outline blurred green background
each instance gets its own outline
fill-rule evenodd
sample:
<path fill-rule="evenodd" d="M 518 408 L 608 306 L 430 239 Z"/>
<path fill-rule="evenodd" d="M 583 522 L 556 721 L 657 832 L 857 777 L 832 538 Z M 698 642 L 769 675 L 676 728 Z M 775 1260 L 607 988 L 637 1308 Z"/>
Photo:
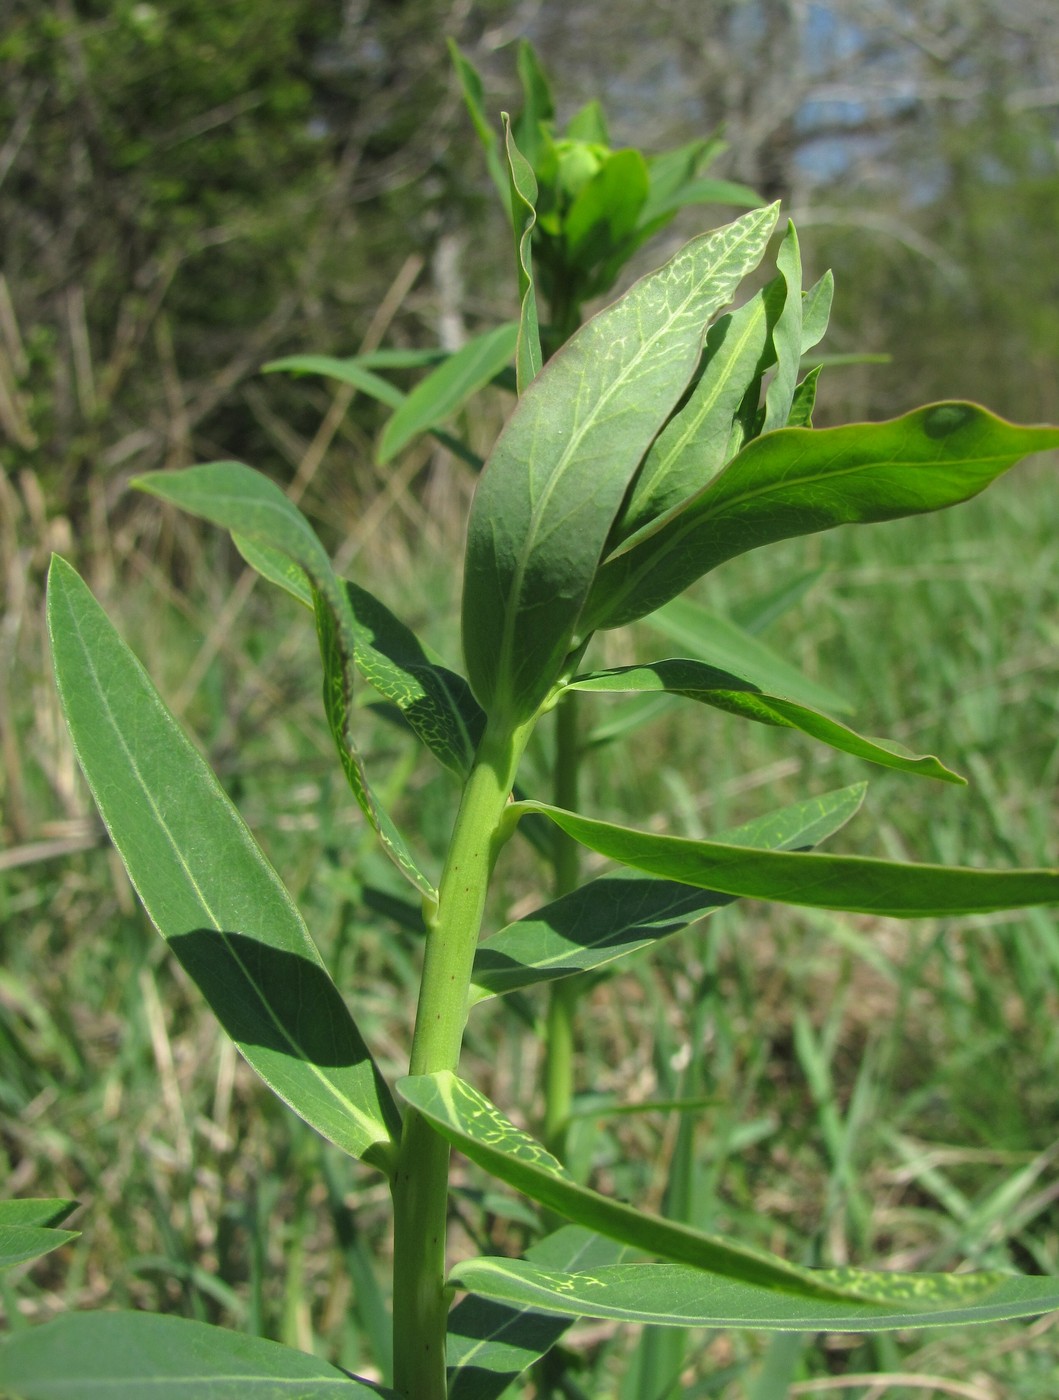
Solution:
<path fill-rule="evenodd" d="M 891 416 L 935 396 L 969 396 L 1016 420 L 1059 418 L 1059 12 L 1050 0 L 715 0 L 593 4 L 327 0 L 7 0 L 0 23 L 0 1114 L 0 1156 L 8 1195 L 76 1195 L 84 1238 L 3 1287 L 8 1326 L 26 1325 L 62 1308 L 133 1304 L 224 1322 L 319 1351 L 357 1370 L 385 1369 L 386 1193 L 271 1102 L 225 1044 L 138 909 L 81 784 L 51 690 L 40 603 L 50 549 L 78 565 L 194 733 L 301 903 L 316 938 L 390 1069 L 406 1054 L 417 939 L 385 914 L 386 875 L 337 776 L 319 709 L 312 636 L 289 602 L 254 585 L 224 541 L 126 491 L 130 475 L 224 456 L 248 461 L 291 488 L 339 560 L 456 663 L 459 558 L 471 473 L 426 440 L 378 467 L 379 405 L 319 379 L 260 374 L 280 354 L 458 344 L 516 310 L 509 237 L 444 48 L 451 35 L 484 73 L 491 112 L 517 105 L 515 43 L 528 36 L 555 80 L 560 124 L 591 96 L 603 99 L 615 141 L 657 151 L 723 127 L 728 150 L 710 170 L 781 199 L 800 228 L 807 281 L 834 267 L 836 307 L 824 352 L 888 354 L 890 361 L 825 371 L 818 423 Z M 747 906 L 729 912 L 596 990 L 583 1018 L 581 1167 L 614 1191 L 658 1206 L 676 1161 L 696 1163 L 683 1197 L 689 1217 L 805 1258 L 939 1269 L 963 1259 L 1030 1270 L 1059 1270 L 1059 930 L 1054 912 L 908 926 Z M 766 631 L 769 644 L 852 703 L 858 727 L 940 754 L 972 779 L 969 792 L 879 775 L 845 849 L 974 864 L 1055 864 L 1059 757 L 1059 555 L 1054 462 L 1039 459 L 956 513 L 794 543 L 724 568 L 697 596 L 732 618 L 814 569 L 822 578 Z M 773 732 L 671 710 L 627 746 L 601 746 L 585 787 L 589 810 L 699 835 L 872 772 Z M 699 1338 L 674 1394 L 772 1398 L 844 1378 L 843 1394 L 872 1396 L 873 1372 L 949 1378 L 986 1400 L 1055 1396 L 1059 1333 L 1049 1318 L 1032 1327 L 807 1346 L 770 1391 L 769 1354 L 749 1335 Z M 447 837 L 453 789 L 365 707 L 366 749 L 378 782 L 436 855 Z M 503 1006 L 472 1021 L 467 1068 L 499 1102 L 535 1115 L 539 1047 Z M 524 1221 L 510 1201 L 475 1199 L 469 1175 L 460 1220 L 479 1244 L 517 1249 Z M 595 1328 L 581 1349 L 600 1363 L 592 1395 L 649 1394 L 616 1378 L 634 1338 Z M 665 1099 L 680 1091 L 710 1100 L 695 1127 L 661 1111 L 604 1120 L 605 1103 Z M 511 400 L 491 389 L 459 429 L 486 453 Z M 640 270 L 731 211 L 694 210 L 640 255 Z M 505 874 L 506 906 L 522 913 L 541 893 L 530 858 Z M 888 1397 L 944 1393 L 895 1380 Z"/>

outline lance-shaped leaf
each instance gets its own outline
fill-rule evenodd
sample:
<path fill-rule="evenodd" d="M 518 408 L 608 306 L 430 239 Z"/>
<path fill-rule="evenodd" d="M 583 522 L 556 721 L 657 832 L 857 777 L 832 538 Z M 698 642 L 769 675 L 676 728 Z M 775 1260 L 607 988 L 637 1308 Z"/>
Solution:
<path fill-rule="evenodd" d="M 673 659 L 616 668 L 577 677 L 562 689 L 601 693 L 671 693 L 765 724 L 798 730 L 837 750 L 889 768 L 964 785 L 966 780 L 931 755 L 917 756 L 893 742 L 863 737 L 848 727 L 812 709 L 784 697 L 768 694 L 743 678 L 694 660 Z"/>
<path fill-rule="evenodd" d="M 672 1264 L 646 1263 L 604 1266 L 574 1273 L 545 1269 L 526 1261 L 480 1258 L 456 1265 L 449 1282 L 499 1304 L 568 1317 L 591 1317 L 669 1327 L 736 1327 L 776 1331 L 813 1332 L 865 1332 L 942 1327 L 1032 1317 L 1059 1307 L 1059 1282 L 1055 1278 L 984 1274 L 864 1274 L 874 1286 L 872 1299 L 829 1300 L 794 1295 Z M 857 1277 L 859 1271 L 820 1271 L 820 1278 Z"/>
<path fill-rule="evenodd" d="M 901 918 L 958 916 L 1059 903 L 1059 869 L 1035 869 L 1000 871 L 886 861 L 874 858 L 797 852 L 761 851 L 726 843 L 652 834 L 600 821 L 535 801 L 522 801 L 507 808 L 506 821 L 517 821 L 523 811 L 543 814 L 579 843 L 622 864 L 676 881 L 734 895 L 796 905 Z"/>
<path fill-rule="evenodd" d="M 75 571 L 56 558 L 49 575 L 48 618 L 58 690 L 75 749 L 104 822 L 150 918 L 175 952 L 246 1059 L 276 1094 L 317 1130 L 345 1151 L 386 1168 L 400 1119 L 390 1093 L 284 886 L 205 762 L 180 729 L 143 670 Z"/>
<path fill-rule="evenodd" d="M 703 488 L 724 464 L 734 417 L 748 389 L 760 372 L 759 365 L 770 341 L 770 305 L 777 297 L 772 283 L 741 308 L 720 318 L 710 329 L 705 342 L 703 370 L 688 401 L 655 439 L 637 474 L 611 538 L 615 545 Z"/>
<path fill-rule="evenodd" d="M 12 1400 L 143 1400 L 147 1395 L 153 1400 L 379 1400 L 393 1393 L 364 1383 L 315 1357 L 278 1343 L 178 1317 L 136 1312 L 96 1312 L 67 1314 L 42 1325 L 20 1331 L 0 1346 L 0 1390 Z"/>
<path fill-rule="evenodd" d="M 829 270 L 803 295 L 801 315 L 801 335 L 800 352 L 802 356 L 818 344 L 826 332 L 829 322 L 834 290 L 833 273 Z"/>
<path fill-rule="evenodd" d="M 812 417 L 815 406 L 817 388 L 821 367 L 816 365 L 796 387 L 792 400 L 787 426 L 792 427 L 813 428 Z"/>
<path fill-rule="evenodd" d="M 971 403 L 948 402 L 921 408 L 891 421 L 818 430 L 787 428 L 763 435 L 747 445 L 705 489 L 614 552 L 601 566 L 582 620 L 583 631 L 620 625 L 649 613 L 727 559 L 772 542 L 848 524 L 884 521 L 941 509 L 971 498 L 1024 456 L 1059 446 L 1059 427 L 1014 425 Z"/>
<path fill-rule="evenodd" d="M 516 120 L 514 129 L 518 146 L 532 165 L 537 166 L 543 131 L 553 122 L 555 115 L 555 104 L 549 80 L 540 63 L 532 44 L 523 38 L 518 45 L 516 64 L 524 99 L 523 107 Z"/>
<path fill-rule="evenodd" d="M 570 1318 L 545 1317 L 538 1311 L 503 1305 L 471 1296 L 463 1299 L 448 1317 L 447 1353 L 449 1376 L 448 1400 L 496 1400 L 507 1391 L 510 1384 L 559 1340 L 570 1324 Z M 536 1267 L 553 1270 L 591 1270 L 618 1262 L 628 1252 L 623 1246 L 576 1226 L 564 1226 L 531 1246 L 524 1257 Z"/>
<path fill-rule="evenodd" d="M 76 1201 L 63 1198 L 16 1198 L 0 1202 L 0 1271 L 4 1271 L 18 1264 L 41 1256 L 78 1236 L 80 1231 L 57 1228 L 75 1207 Z"/>
<path fill-rule="evenodd" d="M 429 658 L 414 633 L 376 597 L 348 580 L 342 581 L 354 619 L 355 663 L 361 676 L 398 709 L 413 731 L 442 764 L 461 777 L 468 772 L 486 720 L 463 677 Z M 244 559 L 264 577 L 279 586 L 312 611 L 314 607 L 312 587 L 305 572 L 285 554 L 233 532 L 233 541 Z"/>
<path fill-rule="evenodd" d="M 673 881 L 625 875 L 600 877 L 504 928 L 478 945 L 472 973 L 472 995 L 476 1000 L 597 968 L 678 932 L 692 922 L 732 902 L 734 896 L 699 889 Z M 866 785 L 861 783 L 791 806 L 725 833 L 725 839 L 742 845 L 771 849 L 794 849 L 812 847 L 829 837 L 854 815 L 863 801 Z"/>
<path fill-rule="evenodd" d="M 574 1222 L 618 1242 L 675 1261 L 757 1283 L 766 1288 L 786 1289 L 811 1296 L 844 1297 L 845 1285 L 817 1284 L 814 1272 L 788 1263 L 776 1256 L 645 1213 L 578 1184 L 565 1168 L 534 1138 L 516 1127 L 499 1109 L 473 1087 L 448 1071 L 404 1078 L 396 1086 L 401 1097 L 427 1119 L 435 1130 L 477 1165 L 539 1203 Z"/>
<path fill-rule="evenodd" d="M 516 247 L 520 317 L 515 355 L 517 392 L 521 395 L 540 370 L 542 361 L 537 303 L 532 263 L 532 235 L 536 220 L 537 184 L 532 167 L 519 150 L 512 133 L 509 118 L 504 114 L 505 146 L 511 184 L 511 204 Z"/>
<path fill-rule="evenodd" d="M 471 339 L 460 349 L 450 355 L 419 383 L 403 400 L 386 425 L 379 444 L 378 460 L 381 465 L 388 462 L 415 437 L 433 429 L 455 413 L 509 364 L 515 352 L 519 329 L 515 323 L 506 323 Z"/>
<path fill-rule="evenodd" d="M 429 899 L 436 899 L 436 893 L 386 811 L 379 805 L 365 773 L 351 728 L 357 623 L 345 589 L 334 573 L 328 555 L 304 516 L 272 481 L 237 462 L 219 462 L 178 471 L 153 473 L 135 480 L 133 484 L 203 519 L 286 556 L 306 573 L 312 586 L 324 677 L 323 691 L 325 711 L 344 771 L 360 806 L 396 867 Z"/>
<path fill-rule="evenodd" d="M 787 425 L 799 370 L 803 344 L 803 314 L 802 275 L 799 244 L 794 224 L 788 221 L 788 227 L 777 256 L 777 266 L 786 288 L 785 302 L 771 334 L 776 368 L 765 397 L 765 415 L 762 431 L 769 432 Z"/>
<path fill-rule="evenodd" d="M 508 207 L 510 187 L 499 151 L 497 134 L 486 112 L 484 87 L 479 73 L 450 37 L 448 41 L 448 49 L 459 81 L 466 106 L 484 151 L 488 170 L 505 208 Z"/>
<path fill-rule="evenodd" d="M 470 516 L 463 605 L 464 646 L 471 685 L 486 711 L 515 724 L 532 716 L 561 672 L 609 531 L 629 481 L 650 441 L 678 398 L 696 366 L 707 319 L 730 298 L 742 277 L 760 258 L 776 216 L 775 208 L 753 213 L 722 230 L 692 241 L 659 271 L 642 279 L 614 305 L 594 317 L 558 352 L 522 396 L 479 481 Z"/>

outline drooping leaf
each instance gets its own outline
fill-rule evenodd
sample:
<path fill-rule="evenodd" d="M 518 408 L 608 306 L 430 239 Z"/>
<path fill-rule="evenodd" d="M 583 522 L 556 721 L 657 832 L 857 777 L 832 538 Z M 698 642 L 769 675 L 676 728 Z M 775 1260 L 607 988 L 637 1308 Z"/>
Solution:
<path fill-rule="evenodd" d="M 609 530 L 633 471 L 695 369 L 707 318 L 728 300 L 741 279 L 760 257 L 777 212 L 769 208 L 692 242 L 663 268 L 640 281 L 616 303 L 588 322 L 553 358 L 520 399 L 478 484 L 469 523 L 463 607 L 464 648 L 472 687 L 486 711 L 515 724 L 533 715 L 560 673 Z"/>
<path fill-rule="evenodd" d="M 766 690 L 782 694 L 801 703 L 846 713 L 853 709 L 850 701 L 827 685 L 806 677 L 756 635 L 759 629 L 712 612 L 690 598 L 675 598 L 647 618 L 650 627 L 702 660 L 740 675 Z"/>
<path fill-rule="evenodd" d="M 447 1340 L 449 1379 L 449 1400 L 496 1400 L 506 1392 L 510 1384 L 559 1340 L 570 1324 L 570 1320 L 544 1316 L 537 1311 L 509 1307 L 469 1295 L 450 1313 Z M 539 1268 L 567 1270 L 593 1269 L 618 1262 L 627 1251 L 623 1246 L 575 1226 L 564 1226 L 530 1247 L 525 1257 Z"/>
<path fill-rule="evenodd" d="M 586 847 L 630 867 L 669 879 L 730 894 L 796 905 L 901 918 L 956 916 L 1059 903 L 1059 870 L 1035 869 L 999 871 L 889 861 L 864 857 L 798 852 L 760 851 L 737 845 L 646 833 L 589 818 L 535 801 L 523 801 L 509 808 L 505 819 L 515 822 L 522 811 L 541 813 Z"/>
<path fill-rule="evenodd" d="M 477 1000 L 600 967 L 678 932 L 735 898 L 662 879 L 617 875 L 600 877 L 497 932 L 479 945 L 474 959 L 472 994 Z M 725 839 L 742 845 L 773 849 L 807 848 L 825 840 L 849 820 L 862 804 L 866 784 L 859 784 L 794 805 L 725 833 Z"/>
<path fill-rule="evenodd" d="M 484 717 L 465 679 L 429 658 L 413 632 L 378 599 L 349 580 L 342 581 L 354 620 L 355 663 L 361 676 L 397 708 L 414 732 L 442 764 L 461 777 L 466 775 L 484 727 Z M 232 539 L 245 561 L 312 611 L 314 606 L 312 587 L 304 571 L 284 553 L 233 532 Z"/>
<path fill-rule="evenodd" d="M 542 363 L 538 312 L 532 262 L 532 235 L 536 220 L 537 182 L 532 168 L 515 143 L 509 119 L 504 115 L 505 146 L 511 185 L 511 202 L 516 248 L 520 310 L 517 344 L 515 353 L 517 391 L 521 395 L 540 370 Z"/>
<path fill-rule="evenodd" d="M 628 1246 L 735 1278 L 754 1281 L 765 1287 L 832 1298 L 846 1296 L 845 1286 L 816 1283 L 814 1272 L 788 1263 L 776 1256 L 645 1213 L 580 1185 L 538 1141 L 519 1129 L 473 1087 L 447 1071 L 435 1074 L 405 1077 L 397 1082 L 398 1093 L 458 1150 L 489 1173 L 567 1219 Z"/>
<path fill-rule="evenodd" d="M 612 669 L 576 677 L 565 686 L 564 690 L 604 693 L 649 693 L 664 692 L 682 696 L 763 724 L 798 730 L 837 750 L 892 769 L 960 784 L 967 781 L 932 756 L 917 756 L 891 741 L 865 738 L 847 726 L 785 697 L 772 695 L 736 675 L 693 660 L 673 659 Z"/>
<path fill-rule="evenodd" d="M 267 1400 L 396 1400 L 392 1392 L 365 1384 L 316 1357 L 277 1343 L 183 1318 L 139 1312 L 89 1312 L 68 1314 L 11 1336 L 0 1348 L 0 1390 L 13 1400 L 145 1400 Z"/>
<path fill-rule="evenodd" d="M 673 1264 L 644 1263 L 606 1266 L 575 1272 L 546 1269 L 525 1261 L 478 1257 L 455 1266 L 449 1281 L 497 1304 L 567 1317 L 592 1317 L 667 1327 L 732 1327 L 795 1332 L 870 1332 L 941 1327 L 1031 1317 L 1059 1308 L 1059 1282 L 1055 1278 L 994 1274 L 870 1274 L 879 1297 L 834 1301 L 791 1294 Z M 819 1278 L 855 1276 L 857 1271 L 820 1271 Z"/>
<path fill-rule="evenodd" d="M 635 478 L 610 540 L 613 547 L 705 486 L 725 463 L 734 415 L 757 374 L 770 337 L 769 300 L 773 296 L 770 283 L 741 308 L 720 318 L 708 331 L 704 351 L 704 368 L 687 404 L 673 416 L 651 446 Z"/>
<path fill-rule="evenodd" d="M 276 485 L 262 475 L 237 462 L 219 462 L 177 471 L 151 473 L 131 483 L 212 523 L 286 556 L 303 570 L 311 582 L 324 676 L 324 707 L 343 769 L 360 807 L 378 835 L 386 853 L 424 896 L 436 900 L 436 893 L 386 811 L 380 806 L 368 781 L 351 728 L 357 625 L 345 588 L 333 572 L 329 557 L 306 519 Z"/>
<path fill-rule="evenodd" d="M 273 1091 L 318 1131 L 345 1151 L 386 1168 L 400 1119 L 388 1089 L 285 888 L 212 773 L 164 705 L 147 676 L 74 570 L 56 558 L 49 575 L 48 618 L 58 690 L 77 754 L 104 821 L 149 916 L 175 952 L 246 1059 Z"/>
<path fill-rule="evenodd" d="M 936 510 L 970 499 L 1024 456 L 1059 446 L 1059 427 L 1013 425 L 970 403 L 949 402 L 924 407 L 891 421 L 818 430 L 782 428 L 751 441 L 705 489 L 616 551 L 601 565 L 581 621 L 584 631 L 621 625 L 653 611 L 723 561 L 774 541 L 825 530 L 841 524 L 885 521 Z"/>
<path fill-rule="evenodd" d="M 4 1271 L 18 1264 L 41 1256 L 79 1236 L 80 1231 L 57 1228 L 77 1205 L 76 1201 L 63 1198 L 14 1198 L 0 1201 L 0 1271 Z"/>
<path fill-rule="evenodd" d="M 380 440 L 377 457 L 380 464 L 388 462 L 414 438 L 435 428 L 455 413 L 509 364 L 515 352 L 519 329 L 515 323 L 506 323 L 475 337 L 445 359 L 406 396 L 387 423 Z"/>
<path fill-rule="evenodd" d="M 788 221 L 788 227 L 777 256 L 777 267 L 786 287 L 784 306 L 773 328 L 772 338 L 776 368 L 765 397 L 765 415 L 762 431 L 766 433 L 787 425 L 801 359 L 803 336 L 802 273 L 799 244 L 794 224 Z"/>

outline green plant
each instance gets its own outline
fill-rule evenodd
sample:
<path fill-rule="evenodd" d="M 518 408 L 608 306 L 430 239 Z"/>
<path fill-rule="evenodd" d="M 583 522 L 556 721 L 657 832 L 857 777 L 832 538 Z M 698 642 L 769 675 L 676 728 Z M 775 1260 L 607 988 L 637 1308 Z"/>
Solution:
<path fill-rule="evenodd" d="M 869 1332 L 1028 1316 L 1059 1306 L 1055 1280 L 991 1272 L 936 1276 L 805 1268 L 753 1247 L 651 1215 L 584 1185 L 457 1073 L 466 1019 L 479 1002 L 596 969 L 654 943 L 739 897 L 905 918 L 973 913 L 1059 902 L 1059 872 L 919 865 L 813 851 L 859 810 L 863 784 L 811 798 L 706 841 L 637 830 L 514 792 L 523 751 L 540 720 L 573 693 L 670 694 L 803 734 L 896 771 L 961 782 L 939 759 L 864 737 L 805 703 L 695 657 L 592 670 L 584 662 L 594 635 L 646 617 L 724 561 L 783 538 L 943 509 L 975 495 L 1025 454 L 1059 446 L 1059 428 L 1014 426 L 969 403 L 937 403 L 884 423 L 812 428 L 815 370 L 799 379 L 801 359 L 826 327 L 830 282 L 803 293 L 797 239 L 789 226 L 777 250 L 777 276 L 731 313 L 724 310 L 764 257 L 778 217 L 772 206 L 698 238 L 570 336 L 542 369 L 530 243 L 520 237 L 519 401 L 479 483 L 468 524 L 463 603 L 465 678 L 436 661 L 387 607 L 359 584 L 339 578 L 310 525 L 276 485 L 236 462 L 142 477 L 139 487 L 229 531 L 248 562 L 313 612 L 320 645 L 325 710 L 343 770 L 372 830 L 419 900 L 427 937 L 407 1076 L 387 1082 L 284 887 L 230 802 L 84 584 L 63 560 L 53 561 L 47 610 L 58 686 L 76 750 L 105 821 L 147 911 L 250 1065 L 308 1124 L 388 1180 L 394 1207 L 394 1372 L 389 1391 L 291 1349 L 190 1321 L 139 1313 L 74 1314 L 16 1335 L 0 1351 L 0 1386 L 27 1400 L 95 1387 L 109 1395 L 222 1396 L 393 1394 L 417 1400 L 494 1396 L 550 1349 L 576 1316 L 687 1326 Z M 353 690 L 361 679 L 374 686 L 455 780 L 452 839 L 437 879 L 376 797 L 356 744 Z M 574 889 L 478 942 L 495 862 L 518 828 L 536 833 L 541 823 L 624 868 Z M 567 1224 L 544 1233 L 521 1258 L 446 1259 L 451 1147 Z M 0 1219 L 16 1236 L 6 1258 L 31 1257 L 63 1239 L 51 1229 L 69 1202 L 12 1203 Z M 531 226 L 535 196 L 510 133 L 508 165 Z"/>

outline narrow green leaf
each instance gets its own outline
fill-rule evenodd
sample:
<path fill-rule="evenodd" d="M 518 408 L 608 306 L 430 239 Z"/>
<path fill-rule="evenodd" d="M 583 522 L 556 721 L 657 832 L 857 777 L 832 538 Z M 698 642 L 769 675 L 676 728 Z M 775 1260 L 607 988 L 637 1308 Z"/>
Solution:
<path fill-rule="evenodd" d="M 679 188 L 669 200 L 652 200 L 649 206 L 652 220 L 672 214 L 685 207 L 704 204 L 729 205 L 735 207 L 755 208 L 761 204 L 761 196 L 748 186 L 734 181 L 710 177 L 705 177 L 689 181 Z"/>
<path fill-rule="evenodd" d="M 756 375 L 770 339 L 769 301 L 772 295 L 770 283 L 741 308 L 720 318 L 708 331 L 704 352 L 704 367 L 688 402 L 673 416 L 655 440 L 640 467 L 610 540 L 613 547 L 705 486 L 725 463 L 733 418 Z"/>
<path fill-rule="evenodd" d="M 693 922 L 732 902 L 734 896 L 705 891 L 673 881 L 627 875 L 604 876 L 514 922 L 479 944 L 471 974 L 477 1000 L 597 968 L 681 931 Z M 795 805 L 725 833 L 726 841 L 769 849 L 803 848 L 818 844 L 843 826 L 860 807 L 867 785 L 859 784 Z"/>
<path fill-rule="evenodd" d="M 388 462 L 415 437 L 433 429 L 457 411 L 508 365 L 514 354 L 520 328 L 514 323 L 506 323 L 473 338 L 442 362 L 409 393 L 387 423 L 380 441 L 377 456 L 380 465 Z"/>
<path fill-rule="evenodd" d="M 450 1314 L 447 1342 L 449 1377 L 448 1400 L 499 1400 L 510 1384 L 559 1340 L 570 1324 L 570 1320 L 544 1316 L 535 1310 L 513 1308 L 468 1295 Z M 534 1244 L 525 1255 L 537 1267 L 562 1270 L 593 1269 L 618 1262 L 627 1251 L 620 1245 L 575 1226 L 565 1226 Z"/>
<path fill-rule="evenodd" d="M 234 1400 L 379 1400 L 393 1393 L 359 1381 L 318 1358 L 274 1342 L 179 1317 L 136 1312 L 71 1313 L 12 1336 L 0 1348 L 0 1389 L 12 1400 L 143 1400 Z"/>
<path fill-rule="evenodd" d="M 264 372 L 291 372 L 301 374 L 318 374 L 350 385 L 391 408 L 398 409 L 403 405 L 407 397 L 402 391 L 368 367 L 362 357 L 341 358 L 316 354 L 303 354 L 284 357 L 263 365 Z M 437 359 L 432 351 L 431 363 Z"/>
<path fill-rule="evenodd" d="M 461 777 L 467 774 L 484 727 L 484 716 L 464 678 L 430 659 L 411 630 L 375 597 L 349 580 L 342 581 L 354 620 L 354 661 L 361 676 L 398 709 L 417 736 L 442 764 Z M 284 553 L 233 532 L 233 541 L 246 562 L 311 610 L 314 606 L 312 586 L 303 570 Z"/>
<path fill-rule="evenodd" d="M 523 38 L 519 43 L 516 64 L 523 92 L 523 107 L 515 123 L 515 135 L 518 146 L 532 166 L 537 166 L 542 130 L 554 121 L 555 105 L 549 81 L 530 42 Z"/>
<path fill-rule="evenodd" d="M 897 862 L 851 856 L 754 850 L 737 845 L 645 833 L 599 821 L 535 801 L 523 801 L 508 808 L 507 820 L 517 820 L 522 811 L 541 813 L 583 845 L 618 862 L 669 879 L 734 895 L 797 905 L 902 918 L 956 916 L 1059 903 L 1059 870 L 1041 869 L 998 871 Z"/>
<path fill-rule="evenodd" d="M 499 1304 L 568 1317 L 592 1317 L 669 1327 L 731 1327 L 794 1332 L 870 1332 L 941 1327 L 1031 1317 L 1059 1308 L 1059 1279 L 998 1274 L 870 1275 L 882 1293 L 887 1282 L 895 1290 L 893 1300 L 857 1299 L 835 1301 L 792 1294 L 672 1264 L 623 1264 L 573 1272 L 545 1269 L 527 1262 L 481 1257 L 458 1264 L 449 1282 Z M 831 1271 L 820 1271 L 820 1279 L 837 1276 Z"/>
<path fill-rule="evenodd" d="M 436 893 L 389 816 L 380 806 L 368 781 L 351 729 L 357 624 L 346 590 L 334 573 L 328 555 L 305 518 L 277 486 L 262 475 L 237 462 L 219 462 L 177 471 L 152 473 L 134 480 L 132 484 L 242 537 L 286 556 L 306 573 L 312 586 L 320 649 L 324 668 L 324 696 L 325 712 L 351 789 L 390 858 L 425 897 L 436 900 Z"/>
<path fill-rule="evenodd" d="M 776 216 L 775 208 L 749 215 L 726 228 L 694 240 L 659 271 L 641 280 L 615 304 L 594 317 L 558 352 L 523 395 L 498 442 L 476 491 L 469 523 L 463 608 L 464 647 L 472 686 L 485 710 L 516 724 L 534 714 L 560 673 L 608 533 L 632 473 L 695 369 L 707 318 L 728 300 L 744 274 L 759 260 Z"/>
<path fill-rule="evenodd" d="M 846 1297 L 846 1285 L 818 1283 L 813 1271 L 794 1266 L 775 1256 L 644 1213 L 579 1185 L 559 1162 L 535 1139 L 515 1127 L 486 1097 L 451 1073 L 407 1077 L 398 1081 L 397 1092 L 449 1142 L 480 1167 L 551 1210 L 606 1237 L 665 1258 L 774 1289 L 817 1297 Z"/>
<path fill-rule="evenodd" d="M 829 717 L 784 697 L 769 694 L 736 675 L 693 660 L 674 659 L 617 668 L 576 677 L 563 689 L 603 693 L 640 693 L 665 692 L 681 696 L 763 724 L 798 730 L 837 750 L 889 768 L 964 785 L 966 780 L 931 755 L 917 756 L 890 741 L 868 739 Z"/>
<path fill-rule="evenodd" d="M 786 295 L 783 309 L 773 329 L 773 348 L 777 367 L 766 393 L 763 433 L 787 426 L 801 359 L 803 335 L 802 274 L 799 243 L 793 222 L 788 222 L 788 227 L 777 256 L 777 268 L 786 286 Z"/>
<path fill-rule="evenodd" d="M 699 172 L 724 150 L 724 142 L 714 137 L 696 139 L 679 147 L 647 157 L 650 185 L 648 200 L 641 212 L 641 225 L 649 224 L 662 217 L 672 217 L 680 206 L 678 193 L 690 183 Z M 765 201 L 755 198 L 751 207 L 760 206 Z"/>
<path fill-rule="evenodd" d="M 57 1228 L 78 1203 L 67 1198 L 14 1198 L 0 1202 L 0 1271 L 4 1271 L 19 1263 L 39 1257 L 80 1235 L 80 1231 Z"/>
<path fill-rule="evenodd" d="M 827 330 L 833 298 L 834 286 L 833 274 L 829 269 L 808 291 L 803 294 L 801 352 L 803 356 L 820 342 Z"/>
<path fill-rule="evenodd" d="M 564 134 L 567 139 L 605 146 L 610 146 L 610 135 L 604 111 L 599 101 L 594 99 L 583 105 L 567 123 Z"/>
<path fill-rule="evenodd" d="M 484 151 L 488 171 L 497 189 L 504 207 L 509 208 L 510 187 L 499 152 L 497 134 L 486 113 L 484 87 L 480 76 L 475 68 L 459 49 L 454 40 L 447 40 L 450 55 L 459 81 L 466 106 Z"/>
<path fill-rule="evenodd" d="M 537 183 L 532 167 L 519 150 L 512 134 L 509 118 L 504 114 L 505 145 L 511 184 L 511 204 L 516 246 L 520 316 L 515 356 L 517 390 L 520 396 L 541 369 L 542 361 L 537 303 L 532 263 L 532 235 L 536 220 Z"/>
<path fill-rule="evenodd" d="M 765 690 L 781 693 L 804 704 L 844 712 L 852 709 L 850 702 L 833 689 L 805 676 L 754 634 L 758 629 L 711 612 L 690 598 L 676 598 L 647 618 L 650 627 L 707 662 L 738 674 Z"/>
<path fill-rule="evenodd" d="M 1009 424 L 971 403 L 948 402 L 921 408 L 894 420 L 818 430 L 785 427 L 751 441 L 706 488 L 610 556 L 600 568 L 581 623 L 585 631 L 621 625 L 649 613 L 725 560 L 777 540 L 817 532 L 842 524 L 878 522 L 941 509 L 973 497 L 1025 455 L 1059 446 L 1059 427 Z"/>
<path fill-rule="evenodd" d="M 813 428 L 812 417 L 815 406 L 817 387 L 822 366 L 815 366 L 804 378 L 796 388 L 793 397 L 787 427 Z"/>
<path fill-rule="evenodd" d="M 57 557 L 49 574 L 48 618 L 58 690 L 77 754 L 104 821 L 149 916 L 175 952 L 248 1062 L 276 1093 L 319 1132 L 347 1152 L 385 1168 L 401 1121 L 388 1089 L 287 892 L 207 765 L 179 728 L 143 670 L 76 573 Z"/>

